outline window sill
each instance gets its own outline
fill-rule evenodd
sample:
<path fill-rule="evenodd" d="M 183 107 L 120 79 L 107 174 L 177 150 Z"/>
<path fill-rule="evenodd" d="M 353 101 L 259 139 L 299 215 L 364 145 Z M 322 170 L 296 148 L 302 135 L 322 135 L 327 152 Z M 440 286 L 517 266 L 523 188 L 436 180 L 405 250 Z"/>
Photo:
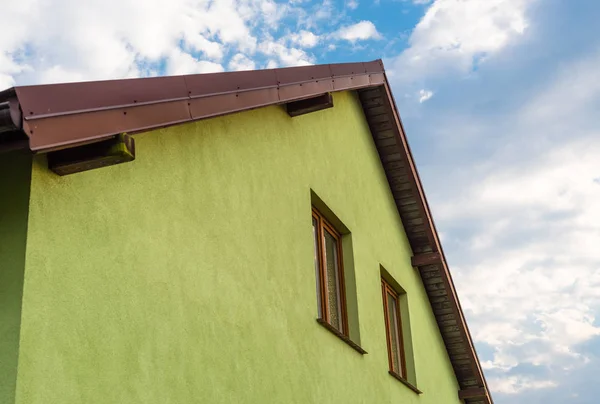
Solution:
<path fill-rule="evenodd" d="M 393 377 L 417 394 L 422 394 L 422 392 L 418 388 L 414 386 L 409 382 L 401 376 L 394 372 L 390 370 L 388 373 Z"/>
<path fill-rule="evenodd" d="M 359 353 L 363 355 L 368 353 L 357 344 L 352 341 L 345 335 L 340 332 L 334 327 L 322 319 L 317 317 L 317 322 L 322 326 L 335 335 Z"/>

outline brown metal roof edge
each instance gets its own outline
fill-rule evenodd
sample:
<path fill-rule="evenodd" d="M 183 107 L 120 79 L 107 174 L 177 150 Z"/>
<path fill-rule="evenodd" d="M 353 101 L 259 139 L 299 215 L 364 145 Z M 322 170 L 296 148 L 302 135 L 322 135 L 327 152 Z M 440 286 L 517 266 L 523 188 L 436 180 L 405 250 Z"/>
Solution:
<path fill-rule="evenodd" d="M 331 92 L 379 85 L 383 84 L 383 66 L 380 60 L 369 62 L 333 64 L 263 70 L 101 81 L 14 87 L 0 93 L 0 103 L 4 94 L 15 93 L 22 116 L 19 127 L 28 136 L 31 150 L 37 153 L 49 151 L 113 136 L 119 133 L 133 133 L 251 109 L 269 105 L 286 103 Z"/>
<path fill-rule="evenodd" d="M 29 149 L 34 152 L 43 152 L 76 146 L 110 137 L 124 132 L 136 133 L 197 120 L 273 105 L 282 104 L 331 92 L 383 86 L 388 97 L 404 154 L 409 166 L 409 171 L 431 245 L 441 254 L 442 273 L 447 292 L 451 299 L 461 333 L 468 345 L 474 373 L 487 392 L 486 403 L 493 403 L 455 288 L 406 135 L 381 59 L 370 62 L 318 65 L 277 69 L 149 78 L 14 87 L 0 92 L 0 103 L 9 102 L 13 124 L 29 136 Z"/>
<path fill-rule="evenodd" d="M 485 375 L 483 371 L 462 309 L 447 262 L 429 206 L 407 137 L 402 122 L 387 76 L 384 71 L 385 81 L 384 87 L 393 108 L 394 118 L 399 130 L 401 141 L 409 167 L 410 172 L 413 178 L 419 201 L 428 229 L 428 235 L 441 257 L 441 261 L 444 277 L 447 284 L 448 293 L 456 307 L 456 312 L 460 320 L 461 333 L 469 345 L 468 347 L 472 355 L 475 368 L 475 373 L 485 391 L 487 392 L 486 401 L 493 404 L 493 400 L 489 391 Z"/>
<path fill-rule="evenodd" d="M 16 94 L 13 88 L 0 92 L 0 134 L 8 132 L 17 131 L 21 129 L 21 124 L 22 118 Z"/>

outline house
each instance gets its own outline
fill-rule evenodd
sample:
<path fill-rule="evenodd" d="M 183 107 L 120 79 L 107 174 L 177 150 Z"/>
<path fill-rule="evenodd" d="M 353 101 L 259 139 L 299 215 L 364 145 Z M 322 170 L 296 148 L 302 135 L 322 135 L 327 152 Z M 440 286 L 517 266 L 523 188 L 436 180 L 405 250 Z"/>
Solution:
<path fill-rule="evenodd" d="M 349 403 L 492 404 L 492 400 L 468 329 L 381 61 L 253 71 L 20 87 L 0 92 L 0 319 L 0 402 L 13 404 L 198 403 Z"/>

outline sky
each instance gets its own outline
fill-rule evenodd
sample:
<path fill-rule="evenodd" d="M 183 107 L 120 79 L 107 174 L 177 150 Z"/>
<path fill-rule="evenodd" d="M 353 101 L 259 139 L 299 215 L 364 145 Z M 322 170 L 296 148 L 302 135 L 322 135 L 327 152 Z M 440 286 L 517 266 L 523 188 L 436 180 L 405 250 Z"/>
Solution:
<path fill-rule="evenodd" d="M 528 404 L 597 403 L 600 395 L 600 323 L 595 317 L 600 314 L 600 49 L 600 0 L 303 0 L 280 2 L 272 0 L 94 0 L 2 0 L 0 47 L 0 90 L 14 85 L 240 70 L 383 59 L 477 349 L 496 404 Z"/>

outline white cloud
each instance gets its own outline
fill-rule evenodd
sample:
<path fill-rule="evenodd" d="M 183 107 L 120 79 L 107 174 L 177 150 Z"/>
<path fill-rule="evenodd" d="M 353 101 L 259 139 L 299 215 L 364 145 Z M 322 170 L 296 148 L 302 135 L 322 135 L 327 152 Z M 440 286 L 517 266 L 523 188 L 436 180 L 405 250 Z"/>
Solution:
<path fill-rule="evenodd" d="M 419 103 L 422 103 L 430 99 L 434 94 L 433 92 L 429 90 L 421 89 L 419 92 Z"/>
<path fill-rule="evenodd" d="M 314 58 L 303 50 L 293 47 L 287 47 L 284 43 L 283 39 L 276 41 L 271 38 L 260 43 L 258 47 L 258 51 L 270 57 L 274 57 L 278 60 L 280 65 L 284 66 L 299 66 L 314 64 Z"/>
<path fill-rule="evenodd" d="M 305 30 L 301 30 L 300 32 L 296 33 L 290 35 L 290 41 L 294 44 L 304 48 L 311 48 L 317 45 L 319 41 L 319 37 L 313 33 Z"/>
<path fill-rule="evenodd" d="M 228 66 L 229 70 L 237 71 L 246 70 L 254 70 L 256 67 L 255 62 L 250 59 L 244 54 L 238 53 L 232 57 L 230 61 Z"/>
<path fill-rule="evenodd" d="M 359 2 L 356 0 L 349 0 L 346 2 L 346 6 L 351 9 L 354 10 L 359 7 Z"/>
<path fill-rule="evenodd" d="M 186 43 L 190 49 L 196 52 L 202 52 L 208 59 L 216 61 L 220 61 L 224 56 L 225 46 L 218 42 L 210 40 L 198 33 L 190 33 L 186 37 Z"/>
<path fill-rule="evenodd" d="M 265 67 L 267 69 L 273 69 L 279 67 L 279 65 L 276 60 L 270 59 Z"/>
<path fill-rule="evenodd" d="M 377 30 L 374 24 L 370 21 L 360 21 L 358 23 L 340 28 L 334 35 L 335 37 L 346 40 L 353 43 L 360 40 L 379 39 L 381 38 L 381 34 Z"/>
<path fill-rule="evenodd" d="M 323 0 L 309 8 L 304 8 L 297 11 L 299 17 L 298 24 L 308 29 L 315 29 L 323 26 L 324 21 L 329 26 L 336 25 L 341 17 L 341 13 L 336 11 L 332 0 Z"/>
<path fill-rule="evenodd" d="M 16 84 L 130 77 L 157 73 L 158 66 L 165 61 L 169 72 L 216 71 L 228 51 L 234 50 L 233 54 L 241 52 L 251 56 L 257 49 L 260 33 L 255 28 L 261 24 L 276 32 L 280 20 L 288 11 L 288 5 L 280 5 L 270 0 L 225 0 L 216 2 L 207 0 L 172 0 L 166 8 L 162 0 L 149 0 L 142 2 L 135 0 L 96 0 L 73 3 L 67 0 L 25 0 L 6 3 L 0 16 L 0 23 L 10 35 L 3 35 L 0 39 L 0 86 L 4 87 Z"/>
<path fill-rule="evenodd" d="M 177 48 L 172 51 L 167 60 L 167 64 L 166 71 L 168 75 L 179 75 L 203 73 L 220 72 L 224 70 L 220 64 L 202 60 L 198 60 L 191 55 Z"/>
<path fill-rule="evenodd" d="M 485 53 L 497 51 L 506 46 L 512 36 L 523 34 L 528 24 L 525 15 L 526 8 L 530 0 L 490 0 L 483 2 L 476 0 L 437 0 L 428 10 L 413 32 L 410 41 L 412 48 L 427 52 L 451 52 L 463 57 L 471 57 L 477 53 Z"/>
<path fill-rule="evenodd" d="M 550 380 L 538 380 L 530 378 L 511 376 L 511 377 L 499 379 L 493 378 L 489 380 L 490 388 L 495 392 L 514 395 L 524 391 L 538 389 L 544 389 L 556 387 L 557 383 Z"/>
<path fill-rule="evenodd" d="M 463 307 L 478 321 L 474 337 L 495 347 L 496 353 L 490 367 L 507 370 L 522 362 L 548 366 L 570 358 L 579 362 L 582 358 L 574 350 L 576 345 L 600 335 L 600 326 L 595 323 L 594 309 L 600 305 L 600 251 L 597 247 L 600 243 L 600 188 L 592 180 L 600 171 L 597 158 L 600 152 L 600 141 L 564 143 L 561 148 L 529 163 L 498 167 L 459 197 L 439 206 L 438 216 L 444 220 L 468 220 L 486 224 L 471 242 L 473 256 L 481 257 L 476 264 L 456 271 L 457 284 L 464 299 Z M 510 236 L 517 238 L 525 238 L 522 243 L 505 247 Z M 534 233 L 534 239 L 528 239 L 528 235 Z M 507 355 L 514 358 L 506 362 Z"/>
<path fill-rule="evenodd" d="M 333 2 L 330 0 L 323 0 L 322 4 L 318 5 L 313 15 L 314 21 L 326 20 L 331 18 L 334 12 Z"/>
<path fill-rule="evenodd" d="M 549 388 L 561 382 L 556 376 L 535 381 L 520 373 L 519 365 L 526 364 L 550 370 L 551 375 L 585 365 L 589 360 L 579 345 L 600 336 L 600 324 L 596 314 L 600 308 L 600 185 L 594 180 L 600 176 L 600 130 L 596 125 L 596 112 L 600 106 L 600 87 L 597 83 L 597 67 L 600 62 L 600 53 L 567 65 L 546 83 L 545 89 L 502 117 L 510 116 L 509 131 L 505 131 L 504 121 L 475 122 L 481 135 L 480 142 L 499 136 L 502 146 L 482 161 L 462 169 L 444 171 L 443 182 L 457 184 L 468 178 L 454 195 L 432 202 L 436 219 L 447 234 L 453 234 L 452 229 L 462 229 L 462 235 L 449 241 L 462 246 L 458 266 L 451 263 L 458 291 L 475 341 L 493 347 L 493 356 L 481 365 L 495 373 L 493 390 L 515 394 L 525 389 Z M 463 126 L 438 122 L 439 127 L 452 126 L 453 132 L 463 132 Z M 466 223 L 474 227 L 465 233 Z M 465 119 L 464 126 L 473 124 Z"/>
<path fill-rule="evenodd" d="M 424 16 L 414 29 L 409 39 L 409 48 L 388 63 L 391 76 L 405 83 L 411 83 L 451 72 L 469 73 L 475 65 L 505 48 L 517 38 L 523 36 L 529 24 L 526 13 L 529 7 L 535 0 L 436 0 L 427 10 Z"/>
<path fill-rule="evenodd" d="M 369 20 L 341 27 L 344 3 L 337 4 L 330 0 L 278 2 L 274 0 L 172 0 L 166 8 L 163 0 L 93 0 L 73 3 L 67 0 L 20 0 L 6 3 L 0 16 L 0 23 L 6 31 L 12 34 L 0 36 L 0 88 L 26 84 L 105 79 L 204 71 L 219 71 L 224 65 L 229 69 L 246 69 L 258 66 L 294 66 L 316 63 L 316 57 L 307 51 L 317 47 L 332 50 L 340 39 L 354 43 L 361 40 L 381 38 L 375 27 Z M 281 27 L 284 22 L 287 27 L 295 26 L 298 30 L 290 34 Z M 349 0 L 345 6 L 351 8 L 358 5 L 358 0 Z"/>

